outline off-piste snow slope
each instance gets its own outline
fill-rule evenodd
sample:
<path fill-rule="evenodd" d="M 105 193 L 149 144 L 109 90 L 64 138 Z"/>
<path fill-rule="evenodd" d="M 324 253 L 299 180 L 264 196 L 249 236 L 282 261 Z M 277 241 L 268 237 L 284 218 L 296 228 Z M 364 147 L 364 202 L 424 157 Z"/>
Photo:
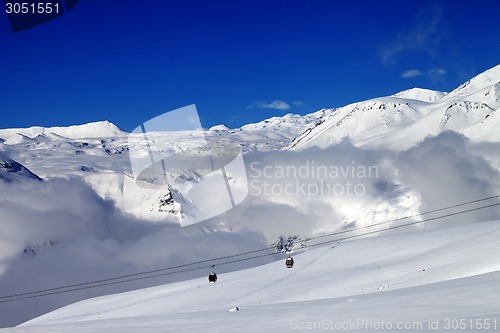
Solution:
<path fill-rule="evenodd" d="M 391 331 L 431 332 L 448 330 L 470 332 L 478 330 L 496 332 L 500 323 L 499 283 L 500 267 L 497 254 L 500 249 L 500 220 L 457 227 L 452 227 L 416 232 L 388 232 L 380 236 L 343 242 L 315 248 L 295 256 L 295 267 L 287 269 L 282 260 L 262 266 L 219 275 L 218 283 L 208 284 L 206 277 L 82 301 L 32 320 L 14 329 L 4 329 L 5 332 L 253 332 L 283 332 L 299 330 L 310 331 L 331 330 L 336 332 Z M 237 306 L 240 311 L 229 311 Z"/>

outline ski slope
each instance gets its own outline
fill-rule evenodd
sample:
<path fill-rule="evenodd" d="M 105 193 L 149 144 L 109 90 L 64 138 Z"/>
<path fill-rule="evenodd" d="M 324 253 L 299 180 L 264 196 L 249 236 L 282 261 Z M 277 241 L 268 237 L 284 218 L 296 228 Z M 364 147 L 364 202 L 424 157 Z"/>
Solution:
<path fill-rule="evenodd" d="M 208 285 L 206 277 L 82 301 L 34 319 L 15 328 L 1 330 L 1 332 L 125 332 L 283 332 L 312 327 L 340 331 L 388 331 L 403 327 L 406 331 L 431 332 L 430 325 L 438 325 L 441 331 L 453 320 L 462 319 L 470 332 L 481 323 L 500 324 L 500 309 L 499 294 L 500 264 L 496 255 L 500 249 L 500 220 L 457 227 L 438 228 L 434 230 L 386 232 L 376 237 L 357 239 L 309 249 L 295 255 L 295 267 L 286 270 L 283 260 L 261 266 L 219 275 L 218 283 Z"/>

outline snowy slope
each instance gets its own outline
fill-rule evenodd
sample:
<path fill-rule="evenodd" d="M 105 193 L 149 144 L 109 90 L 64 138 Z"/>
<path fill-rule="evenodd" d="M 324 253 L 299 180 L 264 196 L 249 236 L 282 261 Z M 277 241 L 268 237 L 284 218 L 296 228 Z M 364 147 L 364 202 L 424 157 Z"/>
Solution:
<path fill-rule="evenodd" d="M 18 181 L 22 179 L 41 180 L 41 178 L 36 175 L 24 166 L 16 161 L 9 158 L 0 152 L 0 180 L 7 182 L 13 182 Z"/>
<path fill-rule="evenodd" d="M 108 137 L 124 135 L 125 133 L 115 125 L 107 121 L 102 121 L 82 125 L 78 125 L 66 127 L 44 127 L 36 126 L 28 128 L 6 129 L 0 129 L 0 138 L 6 139 L 14 137 L 18 134 L 23 137 L 33 138 L 40 135 L 55 134 L 63 137 L 76 139 L 77 138 L 85 138 Z"/>
<path fill-rule="evenodd" d="M 447 100 L 453 99 L 460 98 L 468 100 L 478 98 L 474 95 L 483 91 L 485 92 L 492 88 L 490 87 L 495 87 L 496 96 L 494 96 L 494 100 L 498 101 L 498 85 L 500 82 L 500 65 L 498 65 L 480 74 L 457 87 L 443 98 Z"/>
<path fill-rule="evenodd" d="M 289 145 L 289 149 L 298 150 L 314 147 L 324 148 L 346 139 L 350 140 L 355 146 L 374 147 L 382 147 L 400 150 L 409 148 L 424 140 L 428 136 L 435 136 L 444 131 L 451 130 L 465 135 L 472 140 L 484 142 L 498 142 L 500 138 L 498 131 L 490 130 L 500 125 L 497 114 L 500 107 L 500 65 L 478 75 L 447 94 L 423 89 L 412 89 L 398 93 L 389 98 L 379 98 L 349 105 L 339 109 L 322 123 L 298 137 Z"/>
<path fill-rule="evenodd" d="M 433 102 L 442 98 L 447 94 L 440 91 L 436 91 L 427 89 L 417 88 L 413 88 L 408 90 L 402 91 L 393 95 L 395 97 L 405 99 L 411 99 L 426 102 Z"/>
<path fill-rule="evenodd" d="M 345 138 L 349 138 L 355 145 L 361 145 L 400 129 L 414 122 L 428 112 L 425 102 L 404 99 L 393 97 L 384 97 L 349 105 L 339 109 L 328 117 L 326 120 L 308 132 L 307 131 L 292 142 L 288 147 L 296 150 L 316 146 L 324 148 L 340 142 Z"/>
<path fill-rule="evenodd" d="M 303 116 L 295 114 L 290 114 L 280 117 L 274 117 L 257 123 L 245 125 L 238 129 L 229 129 L 222 134 L 220 130 L 213 131 L 213 127 L 209 132 L 209 137 L 215 135 L 224 137 L 239 144 L 243 152 L 277 150 L 282 148 L 291 142 L 296 137 L 308 129 L 323 121 L 323 119 L 334 111 L 333 109 L 323 109 L 316 112 Z"/>
<path fill-rule="evenodd" d="M 429 331 L 430 322 L 439 321 L 439 327 L 445 330 L 446 320 L 462 318 L 500 324 L 500 304 L 497 299 L 500 264 L 495 255 L 500 249 L 500 220 L 459 227 L 409 233 L 388 233 L 375 237 L 355 240 L 309 250 L 296 256 L 294 269 L 286 269 L 281 261 L 245 270 L 219 275 L 218 283 L 211 285 L 203 278 L 87 300 L 63 308 L 30 321 L 15 329 L 7 329 L 3 332 L 33 332 L 41 330 L 53 332 L 116 332 L 150 332 L 256 332 L 294 331 L 300 325 L 347 325 L 352 320 L 359 326 L 348 329 L 356 331 L 373 331 L 364 325 L 410 325 L 408 331 Z M 239 313 L 227 312 L 234 307 L 239 307 Z"/>

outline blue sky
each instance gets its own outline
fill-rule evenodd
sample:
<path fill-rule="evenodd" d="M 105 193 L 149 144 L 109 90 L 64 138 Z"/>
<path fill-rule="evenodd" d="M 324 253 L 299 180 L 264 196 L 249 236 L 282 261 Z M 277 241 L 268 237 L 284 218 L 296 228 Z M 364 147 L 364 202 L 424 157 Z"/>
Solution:
<path fill-rule="evenodd" d="M 306 114 L 327 107 L 335 107 L 416 87 L 449 91 L 471 77 L 500 63 L 499 23 L 500 2 L 491 0 L 459 1 L 266 1 L 172 1 L 160 0 L 138 1 L 82 1 L 72 10 L 57 19 L 29 30 L 12 33 L 6 14 L 0 13 L 0 128 L 40 126 L 65 126 L 107 119 L 128 132 L 151 117 L 195 103 L 206 127 L 222 123 L 234 127 L 288 113 Z"/>

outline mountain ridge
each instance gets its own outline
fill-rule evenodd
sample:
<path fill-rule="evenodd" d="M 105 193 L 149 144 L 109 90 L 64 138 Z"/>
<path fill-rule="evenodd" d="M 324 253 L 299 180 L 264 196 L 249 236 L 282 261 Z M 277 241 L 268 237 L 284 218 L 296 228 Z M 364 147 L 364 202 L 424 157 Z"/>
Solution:
<path fill-rule="evenodd" d="M 346 139 L 350 140 L 354 145 L 361 147 L 383 147 L 399 150 L 406 149 L 422 141 L 429 136 L 435 136 L 446 130 L 452 130 L 465 135 L 470 139 L 488 142 L 497 142 L 499 137 L 493 130 L 486 135 L 484 129 L 500 126 L 497 117 L 493 117 L 500 107 L 500 64 L 474 77 L 447 94 L 418 88 L 407 90 L 388 97 L 377 98 L 348 105 L 339 109 L 325 121 L 298 137 L 286 149 L 301 150 L 313 147 L 324 148 Z M 410 108 L 416 112 L 409 113 Z"/>
<path fill-rule="evenodd" d="M 17 134 L 33 139 L 40 135 L 55 134 L 66 138 L 73 139 L 85 138 L 106 137 L 119 136 L 124 134 L 125 132 L 121 130 L 118 126 L 106 120 L 102 121 L 97 121 L 79 125 L 75 125 L 63 127 L 59 126 L 51 127 L 34 126 L 27 128 L 22 128 L 0 129 L 0 138 L 5 140 Z"/>
<path fill-rule="evenodd" d="M 500 107 L 500 64 L 480 74 L 458 86 L 449 93 L 421 88 L 413 88 L 399 92 L 387 97 L 381 97 L 354 103 L 335 109 L 323 109 L 303 116 L 291 113 L 281 117 L 273 117 L 260 122 L 247 124 L 238 129 L 232 129 L 222 124 L 211 127 L 209 132 L 224 132 L 228 135 L 239 136 L 238 132 L 260 132 L 273 131 L 283 137 L 294 141 L 289 148 L 298 148 L 303 146 L 304 141 L 318 140 L 310 138 L 321 128 L 313 129 L 318 126 L 326 127 L 325 120 L 332 117 L 339 118 L 333 113 L 342 113 L 342 110 L 347 110 L 343 122 L 352 117 L 355 110 L 361 108 L 365 111 L 375 109 L 366 104 L 373 103 L 380 107 L 390 107 L 390 103 L 400 105 L 404 104 L 421 109 L 422 116 L 429 107 L 418 103 L 426 103 L 448 108 L 458 99 L 470 102 L 485 104 L 494 111 Z M 101 121 L 65 127 L 45 127 L 35 126 L 28 128 L 0 129 L 0 138 L 6 144 L 16 144 L 45 135 L 54 135 L 74 139 L 123 136 L 131 134 L 124 131 L 109 121 Z M 369 137 L 360 137 L 351 130 L 347 130 L 340 137 L 337 133 L 330 141 L 337 142 L 343 137 L 347 137 L 356 142 L 370 142 Z M 403 124 L 409 121 L 414 122 L 418 120 L 411 117 L 403 120 Z M 471 131 L 461 127 L 460 131 L 465 132 L 469 137 Z M 385 126 L 390 125 L 379 119 L 379 123 Z M 342 128 L 337 120 L 334 125 Z M 387 130 L 380 134 L 387 135 Z M 393 125 L 398 125 L 397 119 Z M 324 147 L 324 142 L 319 144 Z M 399 112 L 403 110 L 392 110 Z M 309 132 L 306 136 L 305 131 Z M 394 98 L 399 100 L 390 100 Z M 287 146 L 289 142 L 283 145 Z"/>
<path fill-rule="evenodd" d="M 9 183 L 18 181 L 22 179 L 27 179 L 41 181 L 42 179 L 20 163 L 8 157 L 0 151 L 0 179 L 4 181 Z"/>

